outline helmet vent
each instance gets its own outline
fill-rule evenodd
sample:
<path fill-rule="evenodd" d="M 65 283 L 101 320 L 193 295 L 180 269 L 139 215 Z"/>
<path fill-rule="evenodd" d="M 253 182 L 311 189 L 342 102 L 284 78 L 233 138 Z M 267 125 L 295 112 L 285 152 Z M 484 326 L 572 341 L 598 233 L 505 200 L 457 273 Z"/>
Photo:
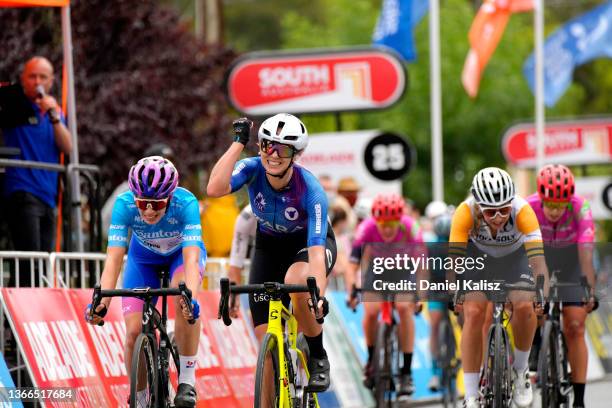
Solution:
<path fill-rule="evenodd" d="M 279 135 L 280 135 L 285 124 L 285 122 L 279 120 L 276 132 L 277 137 Z"/>
<path fill-rule="evenodd" d="M 271 136 L 270 132 L 266 129 L 264 129 L 266 128 L 262 129 L 264 134 L 268 135 L 266 136 Z"/>
<path fill-rule="evenodd" d="M 298 136 L 288 135 L 289 136 L 285 136 L 284 139 L 285 140 L 289 141 L 293 141 L 298 140 Z"/>
<path fill-rule="evenodd" d="M 306 133 L 305 127 L 304 127 L 303 123 L 300 123 L 301 128 L 302 132 L 302 134 Z"/>

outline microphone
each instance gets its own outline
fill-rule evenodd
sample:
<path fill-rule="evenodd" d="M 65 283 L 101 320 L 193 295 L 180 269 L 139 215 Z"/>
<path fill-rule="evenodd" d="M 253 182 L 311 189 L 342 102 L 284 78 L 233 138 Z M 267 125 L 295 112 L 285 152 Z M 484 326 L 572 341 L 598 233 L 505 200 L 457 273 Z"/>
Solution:
<path fill-rule="evenodd" d="M 38 84 L 40 85 L 36 86 L 37 98 L 41 99 L 47 95 L 47 94 L 42 84 Z M 55 121 L 59 121 L 58 116 L 54 108 L 50 108 L 47 112 L 52 121 L 52 123 L 58 123 Z"/>
<path fill-rule="evenodd" d="M 42 98 L 46 96 L 46 93 L 44 88 L 43 85 L 38 85 L 37 87 L 36 85 L 37 98 Z"/>

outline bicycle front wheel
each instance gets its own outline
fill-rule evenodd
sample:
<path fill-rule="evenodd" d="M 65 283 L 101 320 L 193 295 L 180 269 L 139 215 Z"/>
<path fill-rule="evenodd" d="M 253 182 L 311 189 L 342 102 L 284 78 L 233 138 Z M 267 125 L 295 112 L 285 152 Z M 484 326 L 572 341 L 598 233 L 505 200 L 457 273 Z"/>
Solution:
<path fill-rule="evenodd" d="M 552 322 L 546 321 L 542 332 L 541 345 L 538 364 L 539 378 L 541 392 L 542 408 L 554 407 L 558 407 L 560 404 L 559 398 L 560 392 L 559 375 L 557 370 L 559 354 L 557 348 L 557 340 L 553 328 Z"/>
<path fill-rule="evenodd" d="M 262 341 L 257 363 L 255 381 L 254 404 L 254 408 L 277 408 L 280 403 L 280 392 L 279 383 L 280 373 L 278 363 L 278 355 L 279 351 L 276 337 L 269 333 L 267 333 Z"/>
<path fill-rule="evenodd" d="M 155 345 L 151 337 L 147 334 L 141 333 L 137 338 L 133 349 L 130 378 L 130 408 L 155 407 L 157 402 L 157 371 Z"/>
<path fill-rule="evenodd" d="M 391 390 L 392 379 L 391 362 L 392 344 L 391 346 L 392 327 L 383 323 L 379 323 L 376 343 L 373 360 L 374 380 L 374 395 L 377 407 L 384 407 L 387 402 L 391 405 L 391 399 L 387 399 L 387 395 Z"/>
<path fill-rule="evenodd" d="M 508 407 L 512 392 L 511 385 L 511 380 L 509 358 L 510 350 L 507 337 L 501 325 L 497 325 L 495 329 L 494 337 L 495 341 L 493 367 L 494 375 L 493 398 L 494 408 L 504 408 Z"/>

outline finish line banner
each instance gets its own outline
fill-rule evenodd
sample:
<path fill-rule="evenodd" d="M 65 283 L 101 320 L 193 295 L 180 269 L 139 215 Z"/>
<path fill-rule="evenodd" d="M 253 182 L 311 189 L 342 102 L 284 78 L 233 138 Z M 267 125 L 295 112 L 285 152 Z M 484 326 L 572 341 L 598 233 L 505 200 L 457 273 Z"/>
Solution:
<path fill-rule="evenodd" d="M 91 301 L 92 290 L 35 288 L 1 288 L 2 300 L 35 387 L 42 389 L 65 389 L 70 391 L 71 399 L 41 401 L 44 407 L 128 407 L 129 379 L 125 366 L 124 347 L 126 331 L 122 313 L 120 299 L 113 299 L 104 326 L 91 326 L 84 321 L 84 310 Z M 199 398 L 197 407 L 247 408 L 253 406 L 254 379 L 257 356 L 257 348 L 243 319 L 233 319 L 233 324 L 227 329 L 217 318 L 218 292 L 201 292 L 198 297 L 201 307 L 201 330 L 196 365 L 196 388 Z M 169 317 L 167 329 L 170 336 L 174 330 L 174 308 L 171 300 L 169 306 Z M 176 386 L 177 372 L 171 368 L 171 380 Z"/>

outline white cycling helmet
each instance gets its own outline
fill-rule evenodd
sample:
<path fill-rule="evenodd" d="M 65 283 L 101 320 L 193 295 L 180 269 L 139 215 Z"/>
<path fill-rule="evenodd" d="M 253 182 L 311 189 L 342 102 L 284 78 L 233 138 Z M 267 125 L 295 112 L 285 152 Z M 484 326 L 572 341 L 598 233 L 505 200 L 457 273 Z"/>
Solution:
<path fill-rule="evenodd" d="M 480 170 L 473 179 L 472 183 L 471 192 L 477 204 L 484 206 L 497 207 L 503 206 L 511 202 L 515 195 L 515 191 L 514 184 L 509 174 L 505 171 L 499 168 L 493 167 L 489 167 Z"/>
<path fill-rule="evenodd" d="M 448 208 L 447 204 L 442 201 L 432 201 L 426 206 L 425 211 L 425 216 L 430 219 L 433 219 L 448 213 Z"/>
<path fill-rule="evenodd" d="M 280 113 L 265 120 L 261 125 L 258 132 L 258 139 L 260 142 L 264 139 L 293 146 L 298 151 L 304 150 L 308 144 L 308 134 L 305 126 L 299 118 L 287 113 Z"/>
<path fill-rule="evenodd" d="M 371 215 L 371 211 L 373 202 L 373 198 L 369 197 L 359 197 L 355 204 L 353 208 L 355 214 L 358 219 L 366 219 Z"/>

